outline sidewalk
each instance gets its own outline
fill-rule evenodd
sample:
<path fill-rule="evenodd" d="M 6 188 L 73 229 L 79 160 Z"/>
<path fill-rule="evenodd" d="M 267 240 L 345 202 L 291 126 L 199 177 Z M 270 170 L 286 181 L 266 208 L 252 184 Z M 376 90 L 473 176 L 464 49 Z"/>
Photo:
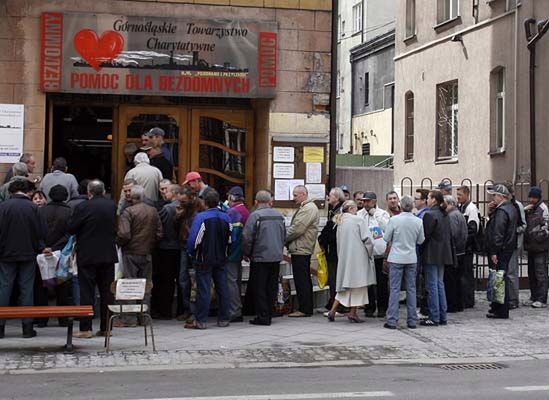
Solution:
<path fill-rule="evenodd" d="M 76 353 L 64 354 L 60 348 L 64 343 L 66 329 L 55 327 L 38 329 L 38 337 L 28 340 L 20 338 L 20 321 L 10 321 L 6 329 L 6 338 L 0 341 L 0 367 L 4 373 L 53 372 L 71 372 L 91 369 L 96 370 L 122 369 L 129 370 L 152 369 L 294 367 L 335 365 L 368 365 L 374 363 L 428 363 L 500 361 L 511 359 L 549 359 L 549 309 L 534 310 L 528 306 L 513 310 L 509 320 L 493 320 L 484 318 L 488 307 L 483 293 L 478 292 L 476 309 L 449 315 L 449 326 L 433 328 L 419 327 L 415 330 L 405 329 L 405 318 L 400 320 L 401 329 L 394 331 L 384 329 L 382 319 L 368 319 L 364 324 L 351 324 L 343 317 L 330 324 L 320 313 L 310 318 L 292 319 L 287 317 L 275 318 L 271 327 L 252 326 L 247 323 L 236 323 L 226 328 L 218 328 L 212 320 L 208 330 L 184 330 L 181 321 L 154 321 L 157 353 L 153 353 L 151 346 L 144 348 L 143 328 L 115 328 L 111 342 L 112 354 L 105 354 L 103 346 L 103 338 L 75 339 Z M 524 291 L 520 296 L 525 300 L 528 294 Z"/>

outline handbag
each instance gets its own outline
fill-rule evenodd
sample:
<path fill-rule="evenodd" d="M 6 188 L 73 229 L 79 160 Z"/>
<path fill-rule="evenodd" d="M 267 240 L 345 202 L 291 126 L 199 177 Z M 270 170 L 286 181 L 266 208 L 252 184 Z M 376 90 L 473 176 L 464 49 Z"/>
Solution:
<path fill-rule="evenodd" d="M 324 251 L 320 251 L 320 252 L 316 254 L 316 257 L 318 262 L 317 275 L 318 285 L 321 289 L 325 287 L 328 281 L 328 267 L 326 257 Z"/>
<path fill-rule="evenodd" d="M 505 288 L 504 271 L 502 270 L 489 269 L 488 283 L 487 288 L 487 301 L 498 304 L 504 304 L 505 294 Z"/>

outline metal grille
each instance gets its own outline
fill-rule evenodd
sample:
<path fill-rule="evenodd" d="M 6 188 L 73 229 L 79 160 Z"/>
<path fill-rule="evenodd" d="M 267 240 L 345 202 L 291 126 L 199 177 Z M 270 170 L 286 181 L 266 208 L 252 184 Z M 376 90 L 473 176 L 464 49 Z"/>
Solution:
<path fill-rule="evenodd" d="M 450 371 L 473 370 L 497 370 L 507 368 L 501 364 L 493 363 L 483 363 L 481 364 L 448 364 L 440 365 L 439 368 Z"/>

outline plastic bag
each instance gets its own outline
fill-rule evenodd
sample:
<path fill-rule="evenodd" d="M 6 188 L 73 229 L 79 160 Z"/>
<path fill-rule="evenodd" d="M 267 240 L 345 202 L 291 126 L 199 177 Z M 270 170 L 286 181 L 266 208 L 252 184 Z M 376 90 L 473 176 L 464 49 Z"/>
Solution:
<path fill-rule="evenodd" d="M 37 261 L 44 286 L 49 287 L 53 287 L 57 284 L 56 273 L 57 265 L 59 261 L 61 251 L 56 251 L 49 255 L 41 254 L 37 256 Z"/>
<path fill-rule="evenodd" d="M 76 242 L 76 236 L 72 235 L 69 240 L 63 249 L 61 250 L 58 265 L 56 271 L 57 284 L 60 284 L 69 280 L 73 277 L 71 270 L 71 258 Z"/>
<path fill-rule="evenodd" d="M 124 277 L 123 268 L 123 263 L 122 252 L 121 248 L 117 246 L 116 248 L 117 250 L 118 261 L 115 265 L 115 273 L 114 280 L 122 279 Z"/>
<path fill-rule="evenodd" d="M 489 269 L 488 283 L 487 288 L 487 301 L 499 304 L 504 304 L 505 292 L 505 285 L 504 274 L 503 270 L 499 271 L 493 269 Z"/>
<path fill-rule="evenodd" d="M 326 257 L 324 251 L 322 251 L 318 253 L 317 252 L 316 256 L 318 263 L 317 276 L 318 284 L 320 288 L 324 288 L 326 285 L 328 281 L 328 267 Z"/>

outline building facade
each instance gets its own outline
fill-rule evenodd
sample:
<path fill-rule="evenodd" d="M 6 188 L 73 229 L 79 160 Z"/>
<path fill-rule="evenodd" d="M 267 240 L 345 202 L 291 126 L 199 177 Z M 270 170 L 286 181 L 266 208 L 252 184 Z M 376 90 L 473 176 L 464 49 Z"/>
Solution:
<path fill-rule="evenodd" d="M 495 0 L 485 1 L 463 0 L 438 0 L 430 2 L 407 0 L 399 2 L 396 35 L 395 77 L 395 187 L 400 187 L 403 179 L 409 177 L 418 187 L 423 177 L 430 177 L 434 183 L 448 177 L 457 186 L 467 177 L 466 183 L 481 184 L 491 180 L 530 181 L 530 126 L 529 53 L 524 21 L 530 17 L 538 21 L 549 18 L 549 3 L 532 0 Z M 538 179 L 549 177 L 549 166 L 541 158 L 549 147 L 549 139 L 545 133 L 547 114 L 542 111 L 546 106 L 548 93 L 544 88 L 548 77 L 549 37 L 544 37 L 537 44 L 536 86 L 537 172 Z"/>
<path fill-rule="evenodd" d="M 231 185 L 242 185 L 250 201 L 255 190 L 274 187 L 272 153 L 275 146 L 291 147 L 290 143 L 299 142 L 322 148 L 325 155 L 328 151 L 329 124 L 331 26 L 331 0 L 184 0 L 154 1 L 66 0 L 51 2 L 36 0 L 7 0 L 0 3 L 0 104 L 24 104 L 24 122 L 23 151 L 32 153 L 38 161 L 38 174 L 45 173 L 55 157 L 67 157 L 70 171 L 80 178 L 101 178 L 114 195 L 119 193 L 125 171 L 131 166 L 131 153 L 141 146 L 141 134 L 156 125 L 166 131 L 165 142 L 174 161 L 178 183 L 189 170 L 199 171 L 208 183 L 225 192 Z M 327 161 L 326 157 L 322 162 L 318 184 L 327 182 Z M 1 172 L 5 173 L 10 166 L 0 163 Z M 287 166 L 283 179 L 298 178 L 289 175 Z M 290 194 L 279 192 L 282 199 Z M 295 156 L 295 163 L 304 162 Z M 289 186 L 279 185 L 279 191 Z"/>

